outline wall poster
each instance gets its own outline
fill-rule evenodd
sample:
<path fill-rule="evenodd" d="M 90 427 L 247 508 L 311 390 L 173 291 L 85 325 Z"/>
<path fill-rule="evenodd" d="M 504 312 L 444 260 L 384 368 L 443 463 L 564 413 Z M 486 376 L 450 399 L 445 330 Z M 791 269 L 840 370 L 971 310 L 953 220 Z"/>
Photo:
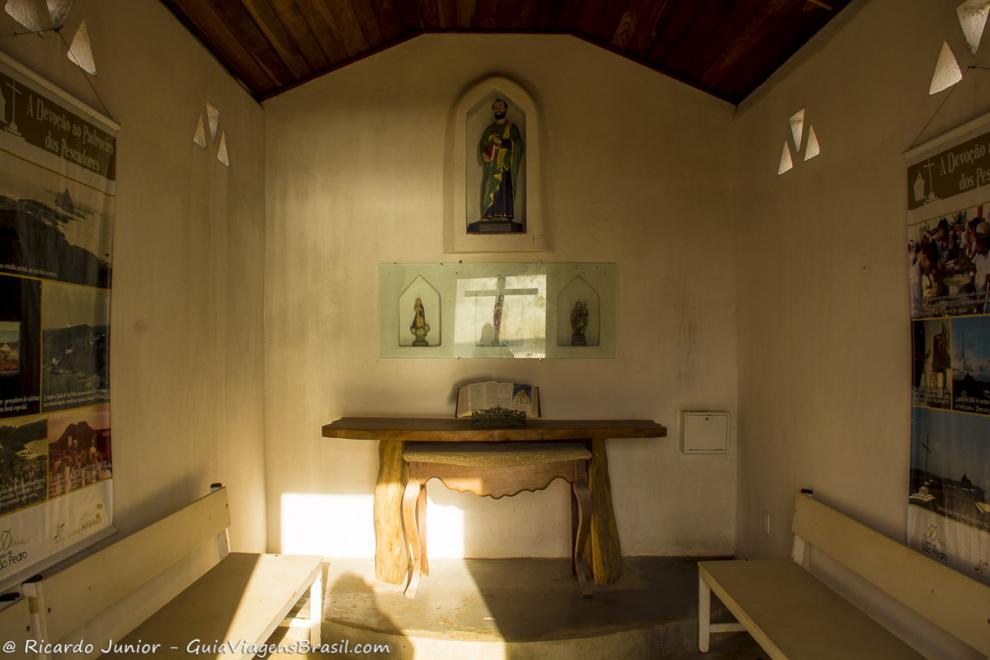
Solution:
<path fill-rule="evenodd" d="M 990 129 L 985 118 L 908 153 L 908 241 L 911 356 L 911 454 L 908 502 L 908 544 L 916 549 L 976 579 L 990 583 L 990 254 L 990 185 Z"/>
<path fill-rule="evenodd" d="M 6 57 L 0 55 L 0 588 L 6 587 L 112 530 L 112 463 L 109 404 L 109 339 L 112 236 L 114 219 L 116 135 L 119 126 Z"/>

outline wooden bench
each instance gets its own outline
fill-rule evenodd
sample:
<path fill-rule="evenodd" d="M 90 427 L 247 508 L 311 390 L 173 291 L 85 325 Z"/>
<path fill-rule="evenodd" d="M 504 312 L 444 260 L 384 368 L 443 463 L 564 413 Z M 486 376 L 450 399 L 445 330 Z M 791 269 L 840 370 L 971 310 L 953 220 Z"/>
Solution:
<path fill-rule="evenodd" d="M 187 658 L 187 645 L 195 638 L 207 643 L 264 644 L 308 589 L 310 594 L 309 642 L 320 644 L 322 606 L 322 561 L 320 557 L 235 553 L 228 551 L 229 514 L 226 489 L 219 488 L 179 511 L 84 558 L 62 570 L 21 586 L 30 603 L 35 639 L 69 643 L 68 635 L 193 552 L 216 539 L 218 563 L 126 636 L 119 644 L 142 642 L 161 645 L 153 658 Z M 112 655 L 116 658 L 147 658 L 149 654 L 137 652 Z M 223 653 L 224 658 L 252 658 L 254 653 Z M 216 653 L 199 657 L 220 657 Z"/>
<path fill-rule="evenodd" d="M 533 491 L 545 489 L 558 477 L 570 483 L 574 493 L 572 514 L 575 524 L 573 544 L 573 564 L 582 595 L 591 596 L 592 577 L 583 556 L 590 530 L 592 501 L 588 483 L 588 462 L 593 455 L 583 444 L 577 443 L 409 443 L 403 454 L 409 472 L 402 504 L 404 532 L 411 559 L 408 583 L 404 594 L 414 599 L 421 574 L 429 576 L 426 528 L 426 483 L 433 478 L 439 479 L 450 489 L 498 499 L 504 496 L 512 496 L 524 490 Z"/>
<path fill-rule="evenodd" d="M 805 494 L 798 494 L 795 501 L 792 559 L 780 560 L 699 561 L 699 651 L 708 652 L 711 633 L 746 630 L 772 658 L 852 659 L 859 658 L 918 658 L 923 657 L 810 573 L 806 567 L 806 547 L 810 545 L 909 608 L 985 655 L 990 653 L 990 587 L 973 580 L 849 518 Z M 710 600 L 713 591 L 739 623 L 710 623 Z"/>

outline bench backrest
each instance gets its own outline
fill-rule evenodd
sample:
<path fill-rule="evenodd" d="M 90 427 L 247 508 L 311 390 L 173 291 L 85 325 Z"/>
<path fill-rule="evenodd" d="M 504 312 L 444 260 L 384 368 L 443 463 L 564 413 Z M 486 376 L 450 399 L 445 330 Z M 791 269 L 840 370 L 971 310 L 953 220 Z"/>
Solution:
<path fill-rule="evenodd" d="M 226 488 L 220 488 L 171 515 L 144 528 L 41 580 L 35 586 L 43 599 L 46 640 L 59 641 L 110 606 L 119 601 L 200 547 L 209 539 L 217 537 L 229 527 L 229 515 Z"/>
<path fill-rule="evenodd" d="M 851 519 L 805 494 L 798 494 L 795 501 L 795 511 L 792 529 L 794 534 L 911 609 L 984 654 L 990 655 L 990 587 L 974 580 Z"/>

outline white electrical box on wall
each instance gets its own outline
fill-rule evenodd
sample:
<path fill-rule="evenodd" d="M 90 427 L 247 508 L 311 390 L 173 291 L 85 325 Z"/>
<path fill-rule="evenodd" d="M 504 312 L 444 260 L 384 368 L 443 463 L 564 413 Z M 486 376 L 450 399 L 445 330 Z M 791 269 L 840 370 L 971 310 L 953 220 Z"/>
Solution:
<path fill-rule="evenodd" d="M 728 427 L 729 413 L 724 411 L 681 411 L 681 451 L 686 454 L 709 453 L 728 453 Z"/>

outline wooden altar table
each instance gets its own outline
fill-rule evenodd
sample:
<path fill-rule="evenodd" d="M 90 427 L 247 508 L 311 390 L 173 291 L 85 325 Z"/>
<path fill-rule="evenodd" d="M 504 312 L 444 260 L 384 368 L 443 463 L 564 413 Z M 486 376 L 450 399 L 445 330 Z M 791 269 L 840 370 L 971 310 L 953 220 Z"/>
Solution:
<path fill-rule="evenodd" d="M 524 428 L 510 429 L 488 429 L 472 428 L 470 419 L 430 418 L 372 418 L 344 417 L 322 427 L 323 437 L 379 441 L 379 470 L 374 496 L 376 547 L 375 566 L 377 579 L 399 585 L 406 579 L 409 562 L 403 534 L 401 504 L 407 478 L 403 456 L 404 442 L 488 442 L 585 441 L 592 453 L 589 469 L 589 484 L 592 495 L 591 533 L 585 556 L 591 567 L 596 585 L 604 585 L 614 583 L 622 574 L 621 552 L 612 501 L 605 444 L 606 439 L 657 438 L 667 436 L 666 428 L 651 420 L 562 420 L 528 419 Z"/>

